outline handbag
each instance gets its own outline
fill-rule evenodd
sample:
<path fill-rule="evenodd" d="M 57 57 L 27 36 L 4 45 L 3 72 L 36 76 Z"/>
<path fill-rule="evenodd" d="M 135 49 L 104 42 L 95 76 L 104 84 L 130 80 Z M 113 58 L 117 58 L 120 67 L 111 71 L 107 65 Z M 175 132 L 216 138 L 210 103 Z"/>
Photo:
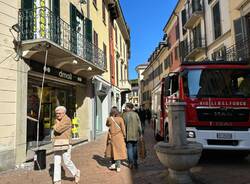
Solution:
<path fill-rule="evenodd" d="M 59 151 L 68 150 L 69 148 L 69 144 L 70 146 L 69 141 L 69 139 L 54 139 L 54 151 Z"/>
<path fill-rule="evenodd" d="M 146 157 L 146 151 L 145 142 L 144 138 L 140 138 L 138 142 L 138 150 L 139 158 L 141 159 L 145 159 Z"/>
<path fill-rule="evenodd" d="M 110 133 L 108 133 L 106 146 L 105 153 L 105 157 L 108 158 L 112 158 L 112 152 L 113 154 L 112 148 L 112 144 L 111 139 L 110 135 L 111 137 Z"/>

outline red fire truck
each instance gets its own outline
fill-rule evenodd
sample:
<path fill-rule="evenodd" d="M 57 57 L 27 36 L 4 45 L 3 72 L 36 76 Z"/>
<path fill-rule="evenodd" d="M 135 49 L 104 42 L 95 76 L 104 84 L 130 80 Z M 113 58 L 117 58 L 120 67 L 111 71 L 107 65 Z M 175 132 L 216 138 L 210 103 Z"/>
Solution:
<path fill-rule="evenodd" d="M 183 64 L 174 72 L 170 73 L 162 79 L 160 84 L 152 93 L 152 109 L 155 114 L 155 118 L 153 121 L 154 132 L 157 139 L 161 138 L 167 141 L 168 137 L 168 116 L 167 101 L 172 100 L 182 101 L 186 102 L 186 128 L 188 140 L 202 143 L 204 149 L 231 150 L 241 150 L 250 151 L 250 67 L 247 63 L 231 62 L 210 62 L 196 62 Z"/>

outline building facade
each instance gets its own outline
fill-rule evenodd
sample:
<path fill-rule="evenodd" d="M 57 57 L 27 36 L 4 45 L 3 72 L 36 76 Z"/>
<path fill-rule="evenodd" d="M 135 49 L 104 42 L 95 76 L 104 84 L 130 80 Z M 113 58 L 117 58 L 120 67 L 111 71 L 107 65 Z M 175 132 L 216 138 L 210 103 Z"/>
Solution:
<path fill-rule="evenodd" d="M 98 1 L 92 0 L 84 1 L 72 0 L 68 1 L 52 0 L 19 0 L 9 1 L 5 0 L 0 2 L 0 28 L 1 52 L 0 56 L 1 84 L 0 116 L 2 120 L 0 127 L 0 170 L 4 170 L 26 161 L 32 157 L 33 150 L 38 148 L 51 149 L 51 137 L 55 116 L 54 110 L 57 105 L 64 105 L 67 109 L 67 114 L 77 122 L 77 131 L 73 130 L 78 142 L 92 139 L 105 130 L 105 122 L 112 104 L 112 89 L 116 88 L 121 91 L 124 86 L 112 83 L 110 71 L 113 66 L 111 56 L 116 54 L 114 49 L 110 48 L 111 42 L 110 25 L 117 21 L 125 24 L 118 24 L 119 29 L 129 34 L 122 37 L 124 52 L 127 54 L 122 57 L 127 68 L 130 51 L 129 47 L 130 43 L 129 33 L 118 1 Z M 112 17 L 114 13 L 114 5 L 119 16 Z M 119 76 L 121 70 L 115 70 Z"/>
<path fill-rule="evenodd" d="M 138 106 L 142 105 L 143 100 L 142 98 L 142 94 L 141 96 L 142 92 L 141 91 L 143 90 L 144 86 L 143 87 L 144 81 L 144 76 L 142 74 L 147 67 L 148 63 L 144 64 L 141 64 L 136 67 L 136 69 L 138 76 L 138 88 L 139 86 L 138 93 Z"/>
<path fill-rule="evenodd" d="M 131 92 L 128 94 L 129 102 L 133 104 L 135 109 L 139 108 L 139 95 L 138 97 L 139 92 L 138 94 L 139 88 L 138 79 L 133 79 L 135 80 L 130 80 L 131 88 Z"/>
<path fill-rule="evenodd" d="M 233 1 L 235 0 L 179 0 L 176 5 L 168 21 L 163 30 L 164 35 L 163 40 L 159 42 L 159 45 L 151 55 L 148 60 L 148 65 L 143 74 L 143 83 L 140 95 L 142 95 L 142 104 L 144 104 L 150 108 L 155 102 L 154 95 L 160 92 L 160 82 L 163 77 L 176 70 L 181 63 L 192 61 L 239 61 L 244 60 L 249 62 L 250 58 L 250 42 L 249 38 L 250 32 L 249 24 L 250 8 L 250 4 L 249 0 Z M 153 109 L 157 109 L 157 107 L 153 107 Z"/>

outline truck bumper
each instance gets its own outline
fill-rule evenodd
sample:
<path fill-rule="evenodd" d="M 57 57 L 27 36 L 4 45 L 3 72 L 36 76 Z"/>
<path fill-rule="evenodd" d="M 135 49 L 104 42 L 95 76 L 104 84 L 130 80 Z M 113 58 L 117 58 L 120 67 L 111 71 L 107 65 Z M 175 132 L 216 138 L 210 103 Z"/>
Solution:
<path fill-rule="evenodd" d="M 188 141 L 195 141 L 203 144 L 203 149 L 224 150 L 249 150 L 250 152 L 250 129 L 247 130 L 249 131 L 232 131 L 212 130 L 197 130 L 196 128 L 192 127 L 187 127 L 186 131 L 191 131 L 195 133 L 195 138 L 188 138 Z"/>

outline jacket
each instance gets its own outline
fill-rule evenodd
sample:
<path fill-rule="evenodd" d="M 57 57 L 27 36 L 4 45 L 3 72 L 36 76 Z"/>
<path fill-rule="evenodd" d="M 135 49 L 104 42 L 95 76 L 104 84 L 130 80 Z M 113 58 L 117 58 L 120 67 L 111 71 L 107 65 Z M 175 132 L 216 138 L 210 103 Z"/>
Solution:
<path fill-rule="evenodd" d="M 127 135 L 126 137 L 126 141 L 138 141 L 139 137 L 140 136 L 142 135 L 142 131 L 141 122 L 139 117 L 137 113 L 132 111 L 128 111 L 130 112 L 126 112 L 123 114 L 123 118 L 125 123 Z"/>
<path fill-rule="evenodd" d="M 70 143 L 71 141 L 71 127 L 72 129 L 71 119 L 66 115 L 59 121 L 60 120 L 55 120 L 54 131 L 54 137 L 55 141 L 57 139 L 68 139 Z"/>

